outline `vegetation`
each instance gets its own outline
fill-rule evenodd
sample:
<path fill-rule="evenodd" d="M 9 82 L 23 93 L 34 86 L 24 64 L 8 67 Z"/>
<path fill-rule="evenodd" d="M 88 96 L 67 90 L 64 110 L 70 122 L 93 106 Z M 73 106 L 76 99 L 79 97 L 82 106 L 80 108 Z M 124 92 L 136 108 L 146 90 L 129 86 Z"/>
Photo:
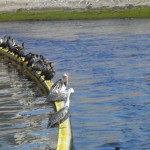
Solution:
<path fill-rule="evenodd" d="M 150 18 L 150 8 L 139 8 L 125 9 L 115 8 L 113 9 L 102 9 L 96 10 L 92 9 L 82 10 L 69 10 L 67 11 L 63 10 L 59 10 L 41 11 L 28 11 L 19 9 L 19 10 L 15 12 L 5 13 L 0 13 L 0 21 L 16 21 L 35 20 L 77 20 L 86 19 L 90 20 L 95 19 L 100 19 L 119 18 Z"/>

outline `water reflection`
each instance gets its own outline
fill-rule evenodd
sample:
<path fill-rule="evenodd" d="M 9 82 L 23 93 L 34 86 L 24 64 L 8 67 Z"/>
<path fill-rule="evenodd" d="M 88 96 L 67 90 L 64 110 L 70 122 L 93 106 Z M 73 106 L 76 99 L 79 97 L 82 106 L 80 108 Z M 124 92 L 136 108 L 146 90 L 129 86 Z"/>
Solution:
<path fill-rule="evenodd" d="M 34 83 L 26 78 L 12 66 L 0 59 L 0 66 L 1 67 L 0 78 L 0 132 L 1 135 L 0 140 L 1 149 L 18 149 L 16 150 L 23 149 L 55 149 L 57 140 L 57 129 L 51 130 L 46 130 L 48 120 L 48 116 L 49 112 L 53 110 L 52 106 L 48 105 L 44 103 L 46 97 L 39 95 L 35 94 L 40 92 Z"/>

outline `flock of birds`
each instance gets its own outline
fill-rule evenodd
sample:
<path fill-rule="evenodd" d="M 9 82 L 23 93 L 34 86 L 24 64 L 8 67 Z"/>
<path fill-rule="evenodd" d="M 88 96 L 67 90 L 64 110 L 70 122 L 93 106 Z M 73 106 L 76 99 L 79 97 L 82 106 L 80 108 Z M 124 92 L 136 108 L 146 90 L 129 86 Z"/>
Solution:
<path fill-rule="evenodd" d="M 54 68 L 53 69 L 54 63 L 52 62 L 50 62 L 45 59 L 43 55 L 35 54 L 30 52 L 30 53 L 25 54 L 24 42 L 20 45 L 15 43 L 15 40 L 9 36 L 6 36 L 5 34 L 4 38 L 0 39 L 0 47 L 1 47 L 8 50 L 8 52 L 10 52 L 14 54 L 18 58 L 22 58 L 20 59 L 24 58 L 24 62 L 27 62 L 27 67 L 32 67 L 32 71 L 41 71 L 41 76 L 45 75 L 44 76 L 45 81 L 46 80 L 50 80 L 54 77 L 55 73 Z"/>
<path fill-rule="evenodd" d="M 20 45 L 15 43 L 14 39 L 9 36 L 6 36 L 6 35 L 1 39 L 0 40 L 0 47 L 1 47 L 8 50 L 8 53 L 13 53 L 18 58 L 24 58 L 23 62 L 27 62 L 27 67 L 31 67 L 32 69 L 32 71 L 40 71 L 42 77 L 44 74 L 44 79 L 46 80 L 50 80 L 54 77 L 55 73 L 53 66 L 54 63 L 52 62 L 47 61 L 42 55 L 36 54 L 31 53 L 25 54 L 24 41 L 20 47 Z M 55 127 L 57 126 L 64 121 L 69 117 L 69 113 L 70 97 L 73 92 L 74 94 L 74 90 L 73 88 L 69 88 L 68 90 L 68 76 L 65 72 L 65 74 L 63 74 L 62 78 L 57 81 L 53 84 L 51 88 L 48 96 L 46 100 L 46 102 L 63 101 L 64 101 L 64 107 L 58 111 L 54 113 L 50 114 L 48 123 L 47 128 Z"/>

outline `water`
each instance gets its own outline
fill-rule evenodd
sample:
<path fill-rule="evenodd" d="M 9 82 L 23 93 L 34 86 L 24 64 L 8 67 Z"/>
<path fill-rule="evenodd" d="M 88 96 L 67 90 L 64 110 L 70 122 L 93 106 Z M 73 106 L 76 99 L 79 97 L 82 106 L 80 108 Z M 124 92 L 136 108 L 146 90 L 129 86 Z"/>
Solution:
<path fill-rule="evenodd" d="M 0 35 L 9 34 L 20 43 L 24 41 L 26 45 L 26 52 L 32 51 L 33 52 L 43 54 L 47 59 L 56 63 L 55 68 L 57 73 L 53 81 L 57 80 L 65 72 L 69 73 L 70 79 L 69 86 L 75 88 L 75 93 L 71 99 L 71 118 L 73 137 L 73 146 L 75 150 L 113 150 L 117 146 L 121 147 L 121 150 L 150 150 L 150 143 L 149 139 L 150 135 L 150 72 L 149 68 L 150 64 L 150 20 L 142 19 L 143 20 L 129 19 L 117 19 L 115 20 L 83 21 L 70 21 L 26 22 L 0 23 Z M 38 146 L 52 145 L 47 140 L 55 137 L 55 140 L 48 140 L 56 142 L 57 133 L 51 129 L 46 130 L 47 116 L 51 109 L 48 105 L 36 106 L 37 101 L 43 102 L 44 97 L 40 96 L 36 98 L 34 88 L 34 84 L 23 76 L 19 76 L 13 67 L 10 74 L 6 73 L 9 71 L 8 67 L 2 60 L 0 63 L 1 94 L 0 105 L 1 111 L 1 117 L 0 130 L 1 136 L 0 141 L 1 149 L 31 149 Z M 26 123 L 22 123 L 20 119 L 12 118 L 18 114 L 26 118 L 28 117 L 28 112 L 35 121 L 36 128 L 28 126 L 30 118 Z M 16 138 L 16 134 L 22 137 L 25 134 L 28 140 L 22 143 L 18 143 L 14 142 Z M 26 106 L 28 99 L 30 99 L 32 106 Z M 29 111 L 35 107 L 33 114 Z M 7 134 L 6 130 L 10 131 Z M 41 142 L 41 145 L 36 144 Z M 34 140 L 35 135 L 37 139 Z M 21 99 L 24 100 L 23 104 Z"/>
<path fill-rule="evenodd" d="M 36 85 L 32 81 L 28 79 L 20 73 L 15 70 L 9 63 L 5 63 L 4 61 L 0 60 L 0 66 L 1 70 L 0 75 L 0 135 L 1 133 L 0 140 L 0 150 L 14 149 L 18 150 L 34 148 L 37 149 L 41 149 L 47 146 L 49 146 L 51 149 L 56 147 L 57 131 L 50 131 L 45 128 L 48 120 L 48 116 L 49 112 L 53 110 L 52 106 L 48 106 L 44 104 L 45 99 L 43 95 L 36 93 L 40 93 L 40 89 L 36 88 Z"/>

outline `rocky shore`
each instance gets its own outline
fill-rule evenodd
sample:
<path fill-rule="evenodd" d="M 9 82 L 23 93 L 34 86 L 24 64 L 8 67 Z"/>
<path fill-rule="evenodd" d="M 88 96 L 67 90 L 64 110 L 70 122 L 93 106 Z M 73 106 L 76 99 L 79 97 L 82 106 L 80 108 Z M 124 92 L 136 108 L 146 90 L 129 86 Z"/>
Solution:
<path fill-rule="evenodd" d="M 21 10 L 26 10 L 30 11 L 39 10 L 45 10 L 64 9 L 85 9 L 104 9 L 102 8 L 109 9 L 120 9 L 125 8 L 144 7 L 150 7 L 150 0 L 31 0 L 0 0 L 0 12 L 13 12 Z"/>

